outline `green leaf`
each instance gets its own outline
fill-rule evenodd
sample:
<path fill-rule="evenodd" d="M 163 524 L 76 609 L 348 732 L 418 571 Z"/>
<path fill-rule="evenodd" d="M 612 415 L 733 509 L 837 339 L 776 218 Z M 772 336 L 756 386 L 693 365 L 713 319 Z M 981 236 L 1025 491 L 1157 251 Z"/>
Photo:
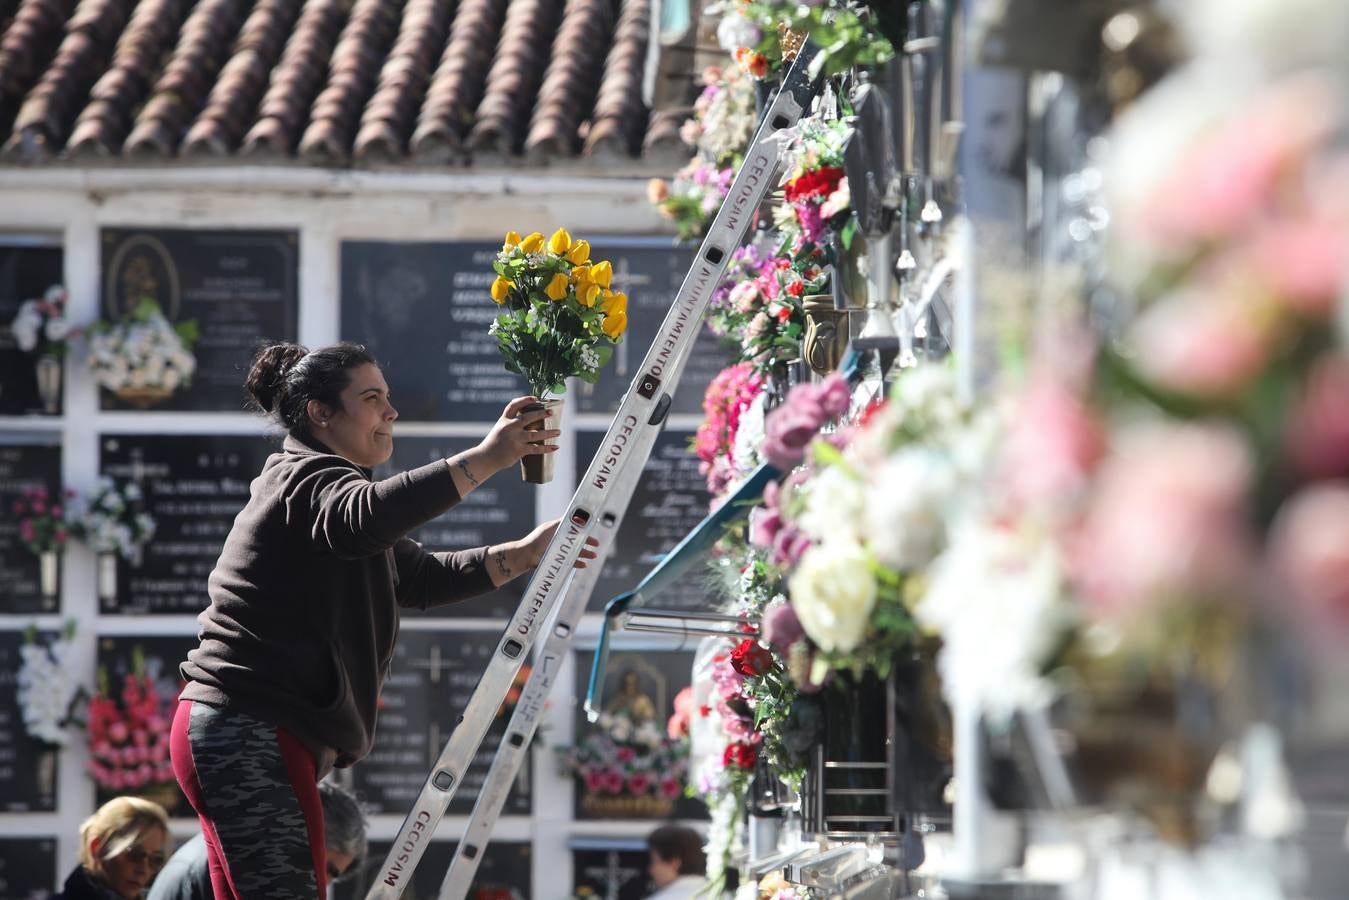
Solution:
<path fill-rule="evenodd" d="M 840 243 L 844 249 L 851 249 L 851 244 L 859 229 L 857 220 L 854 216 L 850 216 L 839 233 Z"/>

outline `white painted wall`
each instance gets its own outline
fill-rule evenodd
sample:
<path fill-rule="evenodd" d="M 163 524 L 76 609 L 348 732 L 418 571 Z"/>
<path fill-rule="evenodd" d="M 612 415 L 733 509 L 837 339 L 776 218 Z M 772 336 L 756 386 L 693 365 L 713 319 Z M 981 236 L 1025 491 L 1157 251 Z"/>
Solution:
<path fill-rule="evenodd" d="M 344 240 L 496 240 L 509 229 L 549 232 L 560 225 L 587 237 L 662 233 L 662 223 L 645 200 L 645 178 L 499 172 L 440 174 L 373 173 L 281 168 L 69 169 L 0 169 L 0 236 L 46 234 L 60 238 L 65 250 L 65 278 L 73 321 L 84 324 L 99 317 L 100 231 L 104 227 L 294 229 L 300 234 L 299 342 L 313 346 L 338 339 L 340 243 Z M 97 479 L 99 433 L 262 433 L 261 419 L 240 413 L 100 412 L 96 387 L 77 362 L 67 364 L 63 418 L 0 418 L 0 431 L 61 433 L 64 483 L 84 493 Z M 535 897 L 560 898 L 571 885 L 571 858 L 566 843 L 572 835 L 643 836 L 655 823 L 572 822 L 572 783 L 558 776 L 551 750 L 537 750 L 533 817 L 504 818 L 497 833 L 502 838 L 532 841 Z M 0 629 L 20 630 L 33 622 L 55 629 L 67 617 L 78 619 L 82 682 L 93 685 L 98 635 L 196 634 L 194 616 L 99 616 L 93 555 L 78 544 L 64 556 L 62 612 L 59 616 L 0 615 Z M 77 861 L 79 824 L 94 808 L 94 785 L 84 771 L 87 759 L 81 732 L 60 756 L 58 812 L 49 814 L 0 814 L 0 836 L 56 835 L 61 840 L 53 887 Z M 607 416 L 575 416 L 559 453 L 556 482 L 539 492 L 537 514 L 542 518 L 563 513 L 572 490 L 575 427 L 604 430 Z M 575 698 L 556 694 L 544 724 L 550 745 L 572 742 Z M 403 433 L 433 435 L 476 433 L 477 427 L 422 423 L 401 427 Z M 400 817 L 382 816 L 372 822 L 371 838 L 392 838 Z M 578 633 L 577 647 L 592 646 L 599 618 L 591 615 Z M 463 817 L 446 819 L 436 837 L 457 838 L 467 821 Z M 184 837 L 195 831 L 195 820 L 175 820 L 174 831 Z M 695 428 L 698 420 L 673 416 L 670 427 Z M 574 684 L 574 659 L 560 676 L 561 685 Z M 434 628 L 436 624 L 407 617 L 406 628 Z M 479 620 L 480 628 L 500 628 L 504 624 Z"/>

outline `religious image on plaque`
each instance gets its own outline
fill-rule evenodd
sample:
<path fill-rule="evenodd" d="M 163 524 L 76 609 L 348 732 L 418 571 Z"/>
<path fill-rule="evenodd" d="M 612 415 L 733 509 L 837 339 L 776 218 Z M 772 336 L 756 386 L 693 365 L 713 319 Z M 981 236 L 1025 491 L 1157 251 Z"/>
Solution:
<path fill-rule="evenodd" d="M 16 415 L 30 413 L 55 414 L 61 412 L 62 374 L 61 352 L 68 347 L 64 325 L 50 323 L 54 318 L 32 304 L 45 304 L 48 311 L 54 311 L 47 296 L 63 283 L 63 251 L 58 240 L 21 240 L 0 236 L 0 415 Z"/>
<path fill-rule="evenodd" d="M 298 314 L 298 235 L 295 231 L 153 230 L 104 229 L 102 233 L 102 315 L 107 324 L 91 337 L 91 365 L 102 390 L 103 409 L 154 407 L 167 410 L 238 411 L 248 408 L 243 383 L 257 345 L 264 340 L 295 340 Z"/>
<path fill-rule="evenodd" d="M 601 611 L 610 599 L 631 589 L 707 515 L 710 498 L 698 458 L 691 449 L 693 432 L 667 429 L 658 436 L 630 501 L 622 526 L 613 538 L 606 562 L 595 584 L 588 607 L 589 611 Z M 651 603 L 665 609 L 690 608 L 705 609 L 710 593 L 707 571 L 698 563 L 678 582 L 651 599 Z M 578 483 L 601 448 L 604 432 L 582 431 L 576 434 L 576 476 Z"/>
<path fill-rule="evenodd" d="M 575 839 L 572 851 L 573 885 L 572 897 L 576 900 L 641 900 L 651 894 L 652 888 L 648 873 L 649 853 L 643 841 L 634 841 L 594 839 Z"/>
<path fill-rule="evenodd" d="M 170 728 L 183 683 L 177 667 L 197 642 L 195 637 L 146 637 L 120 636 L 100 638 L 98 648 L 97 684 L 88 711 L 89 772 L 95 781 L 99 805 L 116 796 L 129 793 L 159 803 L 172 816 L 192 816 L 192 811 L 178 787 L 169 753 Z"/>
<path fill-rule="evenodd" d="M 35 651 L 21 649 L 26 645 L 35 648 L 55 645 L 59 635 L 45 631 L 11 632 L 0 633 L 0 799 L 0 813 L 52 812 L 57 809 L 59 741 L 71 733 L 62 728 L 48 728 L 40 720 L 52 719 L 48 726 L 67 719 L 72 703 L 64 703 L 64 711 L 47 715 L 45 710 L 32 708 L 34 704 L 42 704 L 43 698 L 29 695 L 20 682 L 29 682 L 33 675 L 50 675 L 36 658 L 29 663 Z M 67 691 L 48 683 L 56 696 L 68 696 Z"/>
<path fill-rule="evenodd" d="M 62 449 L 57 436 L 12 434 L 0 436 L 0 531 L 0 598 L 4 598 L 4 612 L 21 614 L 57 612 L 60 605 L 60 554 L 34 552 L 34 540 L 38 535 L 32 522 L 25 528 L 24 519 L 33 519 L 29 512 L 45 491 L 41 516 L 50 518 L 52 498 L 64 498 L 61 481 Z M 65 516 L 64 507 L 55 516 Z"/>
<path fill-rule="evenodd" d="M 592 724 L 578 713 L 575 746 L 558 749 L 563 772 L 576 779 L 575 814 L 578 819 L 629 819 L 698 818 L 706 816 L 702 802 L 685 797 L 688 768 L 692 653 L 651 650 L 624 652 L 615 650 L 609 656 L 599 720 Z M 585 695 L 593 661 L 593 652 L 577 653 L 577 695 Z"/>

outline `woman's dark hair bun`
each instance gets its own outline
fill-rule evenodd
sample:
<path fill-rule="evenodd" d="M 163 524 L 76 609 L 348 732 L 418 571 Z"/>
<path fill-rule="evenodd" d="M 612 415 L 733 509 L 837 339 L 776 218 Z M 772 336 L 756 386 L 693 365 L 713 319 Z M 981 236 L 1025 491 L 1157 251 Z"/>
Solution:
<path fill-rule="evenodd" d="M 309 353 L 305 347 L 291 342 L 278 342 L 261 347 L 255 356 L 245 384 L 246 389 L 259 408 L 265 412 L 272 413 L 276 410 L 286 383 L 286 375 Z"/>

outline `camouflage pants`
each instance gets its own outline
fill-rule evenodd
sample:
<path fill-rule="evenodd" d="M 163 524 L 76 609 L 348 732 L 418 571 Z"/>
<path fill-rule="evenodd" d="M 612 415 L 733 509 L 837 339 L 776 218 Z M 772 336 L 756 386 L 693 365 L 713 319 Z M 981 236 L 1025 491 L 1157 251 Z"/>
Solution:
<path fill-rule="evenodd" d="M 171 748 L 175 774 L 187 798 L 199 815 L 207 848 L 215 900 L 312 900 L 326 896 L 323 820 L 313 756 L 289 734 L 275 726 L 239 712 L 192 701 L 180 701 L 173 725 Z"/>

